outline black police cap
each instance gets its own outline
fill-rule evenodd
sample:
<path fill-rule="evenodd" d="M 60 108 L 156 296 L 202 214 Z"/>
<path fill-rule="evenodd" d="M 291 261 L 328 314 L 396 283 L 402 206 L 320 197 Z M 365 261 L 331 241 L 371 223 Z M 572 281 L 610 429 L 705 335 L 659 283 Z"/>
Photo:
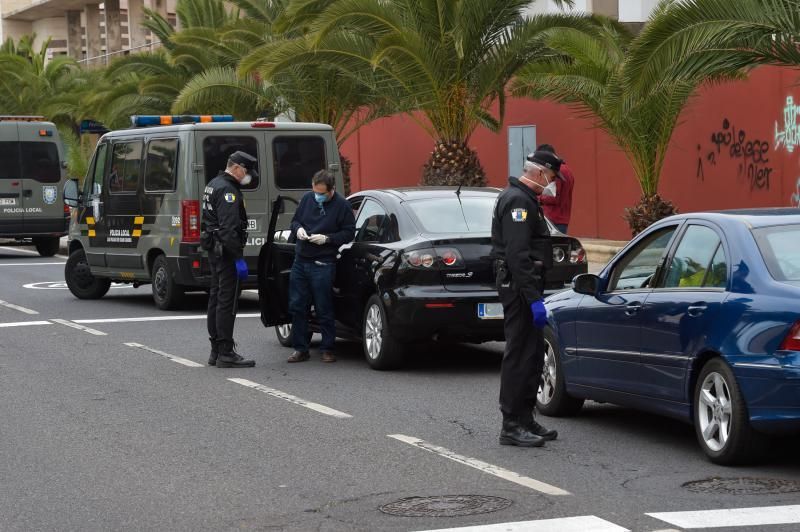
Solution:
<path fill-rule="evenodd" d="M 560 168 L 563 162 L 563 160 L 553 153 L 543 150 L 538 150 L 533 153 L 529 154 L 526 158 L 528 161 L 552 170 L 558 177 L 563 178 L 560 172 Z"/>
<path fill-rule="evenodd" d="M 229 161 L 233 163 L 237 164 L 245 168 L 249 173 L 255 177 L 258 177 L 258 173 L 256 167 L 257 159 L 249 154 L 243 151 L 237 151 L 229 156 Z"/>

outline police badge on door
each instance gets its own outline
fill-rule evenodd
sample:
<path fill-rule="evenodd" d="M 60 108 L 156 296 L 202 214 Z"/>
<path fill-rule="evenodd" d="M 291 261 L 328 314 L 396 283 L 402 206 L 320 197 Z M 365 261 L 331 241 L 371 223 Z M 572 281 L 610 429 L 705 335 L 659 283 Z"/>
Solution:
<path fill-rule="evenodd" d="M 43 200 L 45 204 L 50 205 L 55 204 L 57 199 L 57 186 L 43 186 L 42 189 Z"/>

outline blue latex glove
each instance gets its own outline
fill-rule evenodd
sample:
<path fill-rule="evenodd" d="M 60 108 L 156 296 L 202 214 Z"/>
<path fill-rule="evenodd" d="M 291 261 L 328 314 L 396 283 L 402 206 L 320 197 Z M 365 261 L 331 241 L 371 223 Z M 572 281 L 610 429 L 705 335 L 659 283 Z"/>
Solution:
<path fill-rule="evenodd" d="M 536 328 L 542 329 L 546 326 L 547 322 L 547 313 L 542 299 L 540 299 L 531 303 L 531 309 L 533 316 L 533 323 Z"/>
<path fill-rule="evenodd" d="M 236 270 L 239 280 L 243 281 L 247 280 L 249 272 L 246 262 L 244 258 L 240 258 L 235 261 Z"/>

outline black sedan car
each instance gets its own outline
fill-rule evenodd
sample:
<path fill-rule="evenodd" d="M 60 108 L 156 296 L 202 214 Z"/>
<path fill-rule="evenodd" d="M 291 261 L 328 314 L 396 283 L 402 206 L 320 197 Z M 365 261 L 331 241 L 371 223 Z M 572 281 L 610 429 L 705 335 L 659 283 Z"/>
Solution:
<path fill-rule="evenodd" d="M 475 343 L 503 340 L 502 308 L 494 284 L 490 237 L 493 207 L 500 188 L 421 187 L 358 192 L 348 198 L 356 219 L 355 241 L 340 247 L 334 291 L 338 337 L 362 341 L 367 362 L 375 369 L 388 369 L 402 364 L 406 344 L 435 340 L 444 340 Z M 294 243 L 275 240 L 275 228 L 283 199 L 279 198 L 274 207 L 268 241 L 259 264 L 259 296 L 263 325 L 275 326 L 281 344 L 290 345 L 288 302 L 288 277 L 294 257 Z M 554 268 L 548 273 L 546 289 L 559 290 L 568 286 L 574 276 L 586 272 L 588 267 L 584 250 L 578 240 L 560 233 L 551 225 L 554 242 Z M 312 330 L 316 330 L 312 313 Z"/>

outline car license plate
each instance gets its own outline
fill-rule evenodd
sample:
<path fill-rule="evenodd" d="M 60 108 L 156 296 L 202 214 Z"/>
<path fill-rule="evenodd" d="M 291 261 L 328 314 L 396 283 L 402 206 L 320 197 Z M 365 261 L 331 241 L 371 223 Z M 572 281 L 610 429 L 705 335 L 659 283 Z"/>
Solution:
<path fill-rule="evenodd" d="M 503 308 L 501 303 L 479 303 L 477 311 L 479 319 L 503 319 L 504 317 Z"/>
<path fill-rule="evenodd" d="M 12 198 L 0 198 L 0 205 L 15 205 L 16 203 L 16 199 Z"/>

